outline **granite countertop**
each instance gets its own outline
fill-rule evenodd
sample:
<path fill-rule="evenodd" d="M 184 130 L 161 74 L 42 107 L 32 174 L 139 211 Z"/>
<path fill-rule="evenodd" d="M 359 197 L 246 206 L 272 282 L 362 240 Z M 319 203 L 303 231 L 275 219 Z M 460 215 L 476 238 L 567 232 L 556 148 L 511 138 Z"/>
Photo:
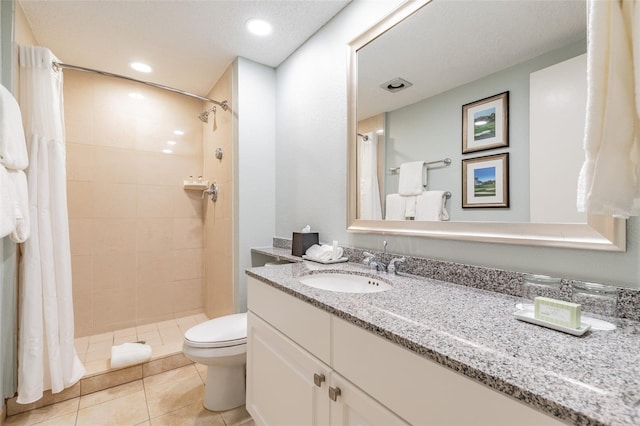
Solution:
<path fill-rule="evenodd" d="M 277 260 L 287 260 L 291 262 L 302 262 L 303 260 L 301 257 L 295 256 L 291 254 L 291 249 L 287 249 L 274 247 L 263 247 L 259 248 L 252 248 L 251 251 L 257 253 L 263 254 L 268 256 L 273 257 Z"/>
<path fill-rule="evenodd" d="M 585 425 L 640 425 L 640 323 L 616 318 L 617 329 L 613 331 L 589 331 L 581 338 L 516 320 L 513 316 L 518 299 L 512 296 L 410 275 L 379 275 L 391 282 L 394 288 L 386 292 L 366 294 L 339 293 L 312 288 L 299 282 L 297 277 L 317 271 L 340 271 L 369 274 L 373 273 L 361 265 L 352 263 L 325 265 L 305 261 L 274 267 L 258 267 L 247 270 L 248 275 L 385 338 L 569 423 Z"/>

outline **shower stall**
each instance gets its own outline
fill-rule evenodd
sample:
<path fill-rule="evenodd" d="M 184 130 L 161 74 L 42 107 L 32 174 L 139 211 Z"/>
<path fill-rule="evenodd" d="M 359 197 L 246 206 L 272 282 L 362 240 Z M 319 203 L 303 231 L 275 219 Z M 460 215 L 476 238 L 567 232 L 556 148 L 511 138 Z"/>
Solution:
<path fill-rule="evenodd" d="M 59 64 L 59 68 L 71 68 L 64 71 L 65 118 L 67 133 L 67 177 L 76 327 L 77 338 L 200 313 L 205 310 L 205 214 L 210 207 L 198 191 L 183 189 L 183 179 L 204 174 L 204 133 L 213 131 L 195 118 L 202 117 L 203 98 L 184 97 L 180 91 L 166 91 L 164 86 L 113 78 L 112 74 L 101 72 L 80 72 L 88 69 Z M 224 110 L 228 109 L 226 101 L 218 105 Z"/>

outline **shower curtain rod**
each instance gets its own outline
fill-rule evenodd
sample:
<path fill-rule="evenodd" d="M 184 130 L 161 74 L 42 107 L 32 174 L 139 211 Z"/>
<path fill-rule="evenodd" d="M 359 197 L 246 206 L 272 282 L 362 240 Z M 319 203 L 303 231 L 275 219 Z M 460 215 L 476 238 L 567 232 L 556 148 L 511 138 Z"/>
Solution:
<path fill-rule="evenodd" d="M 65 68 L 86 72 L 94 73 L 110 77 L 118 78 L 134 82 L 169 91 L 212 103 L 221 107 L 226 111 L 229 107 L 227 99 L 221 102 L 178 89 L 156 83 L 144 81 L 121 75 L 99 70 L 67 64 L 59 62 L 53 62 L 52 67 L 57 71 L 58 69 Z"/>

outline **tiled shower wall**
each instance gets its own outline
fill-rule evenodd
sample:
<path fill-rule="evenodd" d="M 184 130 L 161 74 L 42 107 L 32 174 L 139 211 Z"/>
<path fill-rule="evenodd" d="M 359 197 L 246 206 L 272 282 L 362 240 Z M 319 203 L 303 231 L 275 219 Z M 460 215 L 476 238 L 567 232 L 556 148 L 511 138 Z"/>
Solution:
<path fill-rule="evenodd" d="M 216 113 L 209 116 L 209 123 L 203 124 L 204 150 L 204 167 L 205 177 L 218 183 L 220 192 L 216 202 L 207 199 L 204 209 L 206 227 L 205 236 L 205 269 L 206 273 L 205 292 L 205 312 L 209 318 L 217 317 L 233 313 L 233 207 L 234 203 L 233 192 L 233 173 L 234 163 L 232 114 L 234 114 L 234 105 L 232 101 L 233 80 L 234 76 L 232 63 L 218 80 L 208 95 L 209 98 L 220 100 L 229 100 L 231 109 L 224 111 L 218 106 Z M 218 147 L 224 152 L 221 159 L 216 159 L 215 152 Z"/>
<path fill-rule="evenodd" d="M 202 111 L 202 102 L 176 94 L 129 82 L 93 74 L 64 70 L 65 115 L 67 136 L 67 175 L 76 337 L 99 333 L 202 312 L 204 291 L 203 232 L 203 204 L 200 191 L 183 191 L 182 180 L 190 175 L 197 177 L 203 173 L 203 127 L 196 115 Z M 183 135 L 175 135 L 174 130 L 182 130 Z"/>

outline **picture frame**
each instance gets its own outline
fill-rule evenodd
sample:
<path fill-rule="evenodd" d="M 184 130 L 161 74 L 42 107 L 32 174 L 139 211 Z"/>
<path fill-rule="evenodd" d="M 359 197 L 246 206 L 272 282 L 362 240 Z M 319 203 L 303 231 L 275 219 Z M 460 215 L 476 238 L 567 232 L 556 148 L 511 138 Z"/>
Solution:
<path fill-rule="evenodd" d="M 467 159 L 462 159 L 462 208 L 504 208 L 509 207 L 509 153 L 498 154 Z"/>
<path fill-rule="evenodd" d="M 466 104 L 462 106 L 462 154 L 509 146 L 508 129 L 508 118 L 509 90 L 502 93 L 486 98 Z"/>

